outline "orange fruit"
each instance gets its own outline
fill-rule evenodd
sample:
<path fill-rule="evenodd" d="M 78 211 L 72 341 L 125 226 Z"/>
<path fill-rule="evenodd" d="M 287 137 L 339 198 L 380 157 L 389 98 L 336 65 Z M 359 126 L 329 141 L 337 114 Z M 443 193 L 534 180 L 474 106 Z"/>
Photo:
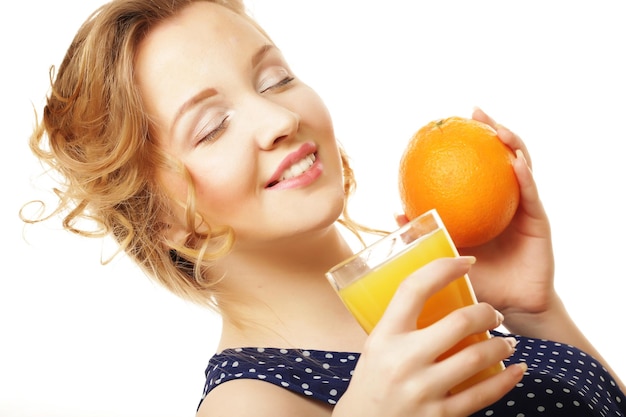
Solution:
<path fill-rule="evenodd" d="M 411 219 L 433 208 L 437 209 L 455 244 L 458 248 L 478 246 L 491 240 L 500 234 L 509 224 L 517 209 L 519 202 L 519 186 L 512 166 L 515 156 L 511 149 L 501 142 L 491 127 L 475 120 L 458 117 L 451 117 L 446 119 L 430 122 L 416 132 L 409 142 L 401 158 L 399 170 L 399 192 L 405 215 Z"/>

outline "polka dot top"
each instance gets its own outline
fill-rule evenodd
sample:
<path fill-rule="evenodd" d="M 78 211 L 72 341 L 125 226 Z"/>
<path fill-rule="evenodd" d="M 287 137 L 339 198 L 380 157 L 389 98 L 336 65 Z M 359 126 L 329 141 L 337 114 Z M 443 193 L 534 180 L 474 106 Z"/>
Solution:
<path fill-rule="evenodd" d="M 544 340 L 515 336 L 519 342 L 516 352 L 504 364 L 525 361 L 528 365 L 528 371 L 517 386 L 497 402 L 471 416 L 521 417 L 587 417 L 626 417 L 626 400 L 615 381 L 602 365 L 590 356 L 572 346 Z M 358 358 L 358 353 L 272 348 L 240 348 L 226 350 L 212 357 L 206 370 L 206 382 L 202 399 L 215 387 L 228 381 L 242 378 L 266 381 L 301 395 L 334 405 L 346 390 Z"/>

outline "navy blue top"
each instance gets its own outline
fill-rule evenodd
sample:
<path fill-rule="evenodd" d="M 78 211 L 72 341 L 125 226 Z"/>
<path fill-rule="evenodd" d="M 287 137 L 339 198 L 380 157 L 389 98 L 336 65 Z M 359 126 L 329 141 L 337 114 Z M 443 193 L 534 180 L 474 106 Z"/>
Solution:
<path fill-rule="evenodd" d="M 515 336 L 519 343 L 516 351 L 504 364 L 525 361 L 528 365 L 528 370 L 520 383 L 500 400 L 471 416 L 518 417 L 579 417 L 594 416 L 626 417 L 626 399 L 613 378 L 602 365 L 589 355 L 572 346 L 545 340 Z M 358 353 L 311 350 L 250 347 L 226 350 L 212 357 L 206 370 L 206 382 L 202 399 L 215 387 L 230 380 L 245 378 L 265 381 L 310 398 L 334 405 L 346 390 L 359 357 Z M 495 331 L 494 335 L 503 335 Z"/>

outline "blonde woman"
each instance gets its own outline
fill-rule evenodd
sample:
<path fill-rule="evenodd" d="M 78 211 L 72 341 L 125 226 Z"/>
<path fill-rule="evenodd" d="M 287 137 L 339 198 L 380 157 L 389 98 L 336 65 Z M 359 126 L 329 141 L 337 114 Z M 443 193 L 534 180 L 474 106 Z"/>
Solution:
<path fill-rule="evenodd" d="M 324 272 L 352 253 L 339 227 L 358 233 L 376 232 L 352 222 L 345 209 L 355 182 L 345 154 L 334 136 L 332 120 L 320 97 L 294 74 L 277 45 L 245 12 L 241 1 L 145 0 L 115 0 L 99 9 L 80 29 L 55 75 L 42 121 L 31 138 L 32 151 L 65 178 L 57 191 L 61 202 L 52 215 L 63 214 L 65 228 L 89 236 L 113 235 L 123 250 L 154 279 L 179 296 L 219 311 L 224 321 L 218 352 L 208 361 L 206 385 L 198 407 L 198 416 L 442 416 L 625 415 L 623 385 L 569 317 L 553 286 L 553 262 L 549 225 L 532 178 L 525 146 L 518 137 L 477 109 L 473 117 L 495 127 L 501 139 L 519 154 L 514 166 L 522 191 L 522 203 L 510 227 L 494 241 L 459 259 L 442 259 L 425 266 L 404 282 L 378 326 L 369 336 L 364 333 L 325 280 Z M 415 330 L 415 318 L 428 295 L 470 269 L 481 304 L 459 310 L 426 329 Z M 493 333 L 496 337 L 468 348 L 441 362 L 435 359 L 464 336 L 504 325 L 514 334 Z M 449 388 L 501 359 L 508 365 L 506 371 L 460 393 L 449 396 Z M 97 221 L 100 234 L 79 229 L 83 217 Z M 489 279 L 503 274 L 508 280 Z"/>

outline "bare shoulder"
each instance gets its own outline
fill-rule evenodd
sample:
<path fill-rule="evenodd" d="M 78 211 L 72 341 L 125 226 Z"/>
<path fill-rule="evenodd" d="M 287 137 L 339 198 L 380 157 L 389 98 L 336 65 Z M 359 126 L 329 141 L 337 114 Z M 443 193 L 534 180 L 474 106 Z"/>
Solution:
<path fill-rule="evenodd" d="M 329 405 L 307 398 L 267 382 L 250 379 L 240 379 L 226 382 L 213 389 L 202 403 L 196 417 L 247 417 L 251 416 L 260 417 L 291 417 L 295 416 L 304 417 L 327 417 L 331 415 L 332 409 Z"/>

